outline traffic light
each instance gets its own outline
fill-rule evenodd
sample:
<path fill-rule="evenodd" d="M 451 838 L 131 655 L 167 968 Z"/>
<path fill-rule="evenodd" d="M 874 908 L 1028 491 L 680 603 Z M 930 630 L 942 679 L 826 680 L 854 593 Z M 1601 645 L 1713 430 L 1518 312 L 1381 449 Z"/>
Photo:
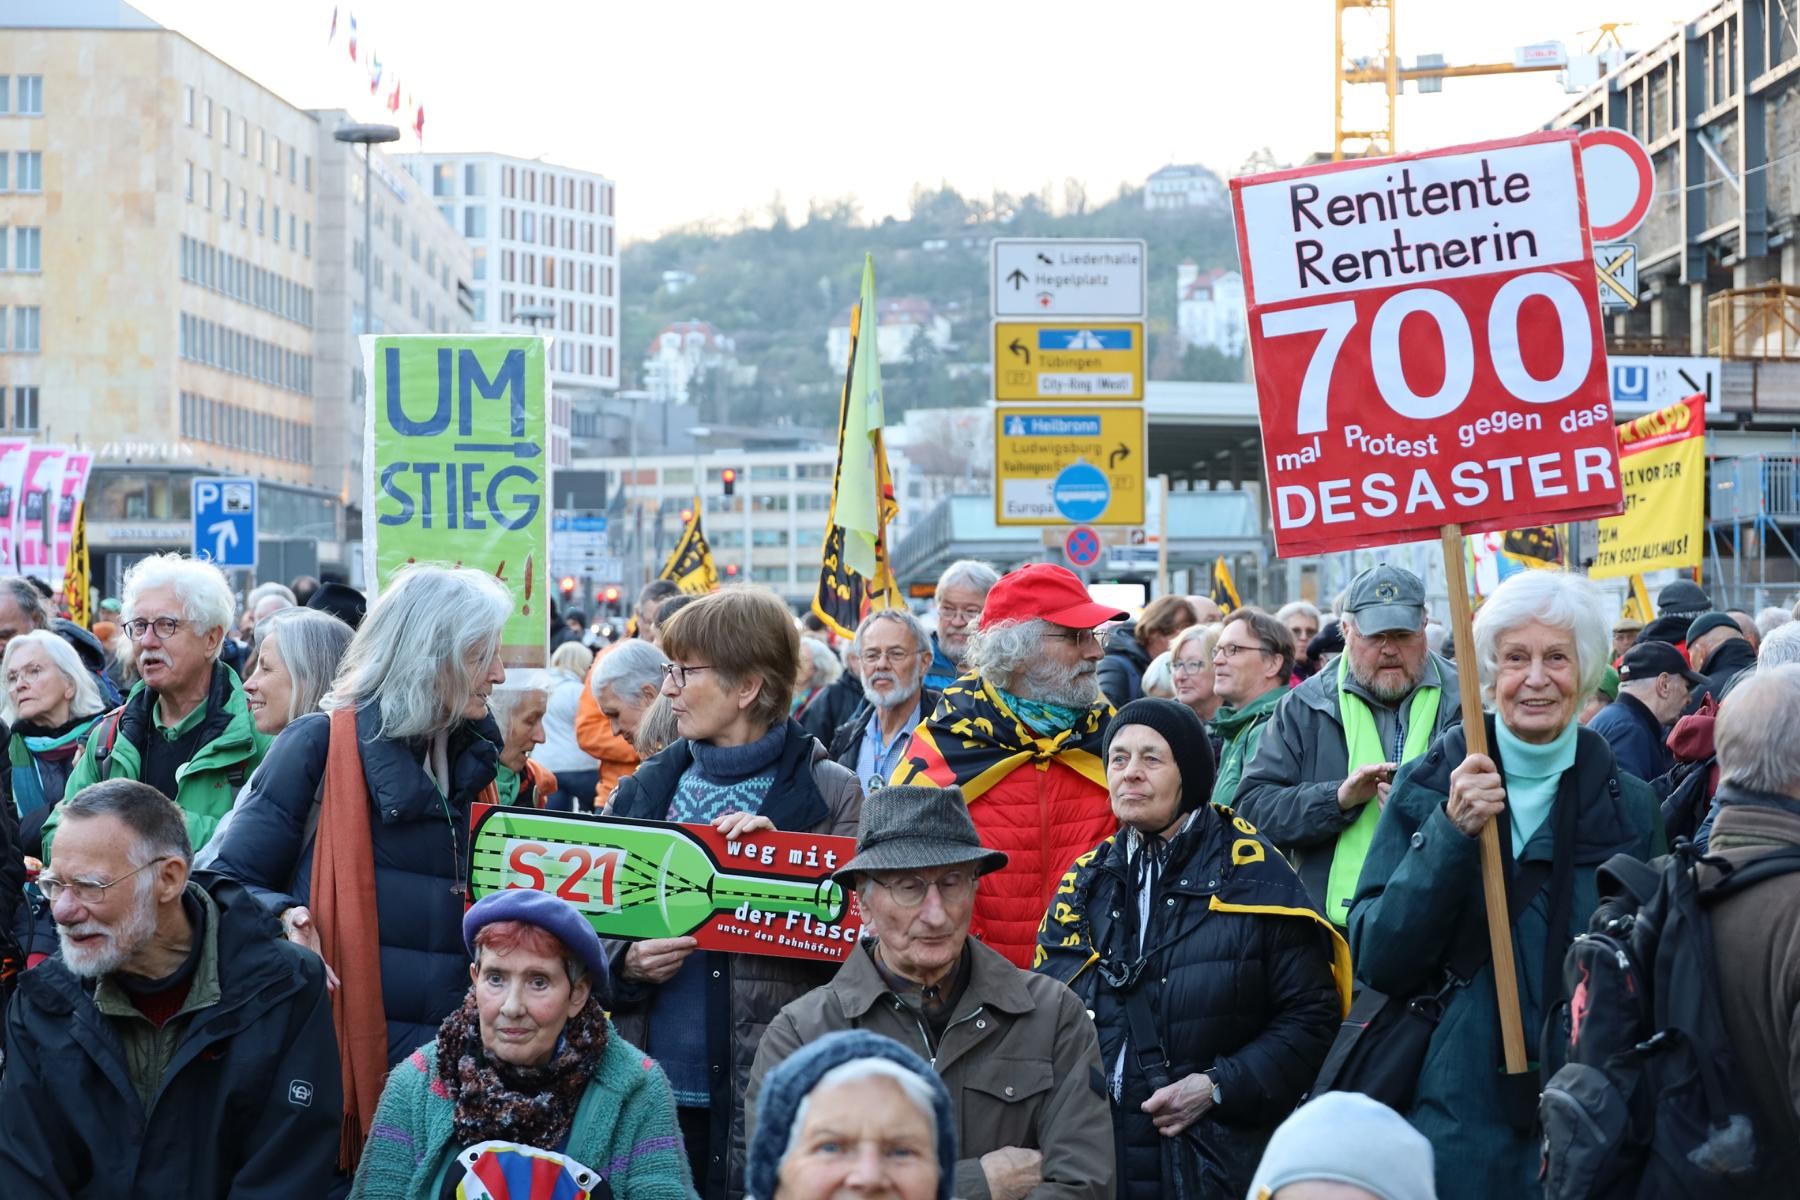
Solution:
<path fill-rule="evenodd" d="M 694 514 L 692 509 L 685 508 L 680 511 L 680 518 L 684 526 L 692 521 Z"/>
<path fill-rule="evenodd" d="M 726 577 L 736 577 L 739 573 L 740 569 L 737 563 L 728 563 L 724 569 Z"/>
<path fill-rule="evenodd" d="M 732 468 L 724 468 L 721 473 L 721 478 L 723 489 L 723 495 L 729 497 L 733 495 L 737 478 L 737 471 Z"/>
<path fill-rule="evenodd" d="M 619 601 L 622 592 L 618 586 L 609 586 L 604 589 L 603 596 L 605 603 L 612 605 L 616 605 Z"/>
<path fill-rule="evenodd" d="M 576 587 L 576 581 L 574 577 L 565 575 L 559 582 L 559 588 L 566 602 L 571 599 Z"/>

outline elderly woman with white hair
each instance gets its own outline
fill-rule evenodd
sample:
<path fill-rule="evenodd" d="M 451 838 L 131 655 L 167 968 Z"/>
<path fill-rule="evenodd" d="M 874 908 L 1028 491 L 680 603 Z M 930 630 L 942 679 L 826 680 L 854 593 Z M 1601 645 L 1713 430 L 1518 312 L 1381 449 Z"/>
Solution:
<path fill-rule="evenodd" d="M 505 805 L 543 808 L 559 787 L 557 775 L 533 758 L 533 750 L 546 742 L 545 718 L 551 695 L 551 679 L 534 674 L 494 689 L 489 698 L 489 712 L 503 737 L 495 785 L 498 802 Z"/>
<path fill-rule="evenodd" d="M 440 1021 L 460 1006 L 467 987 L 467 956 L 459 934 L 469 865 L 469 810 L 478 799 L 492 802 L 502 736 L 488 713 L 488 695 L 506 679 L 499 646 L 514 601 L 505 587 L 483 571 L 410 566 L 389 581 L 351 642 L 321 713 L 304 715 L 284 730 L 222 839 L 214 868 L 249 885 L 280 920 L 289 939 L 320 952 L 333 974 L 346 1108 L 346 1144 L 366 1136 L 387 1070 L 432 1037 Z"/>
<path fill-rule="evenodd" d="M 1617 852 L 1647 858 L 1662 849 L 1658 804 L 1646 784 L 1618 768 L 1606 739 L 1577 723 L 1576 716 L 1602 676 L 1609 649 L 1609 619 L 1594 588 L 1583 577 L 1536 569 L 1510 577 L 1489 597 L 1475 620 L 1475 654 L 1486 699 L 1489 754 L 1470 754 L 1462 725 L 1448 728 L 1425 754 L 1402 767 L 1379 819 L 1348 922 L 1358 980 L 1388 997 L 1436 996 L 1442 1010 L 1405 1113 L 1436 1150 L 1440 1194 L 1464 1195 L 1470 1180 L 1481 1180 L 1484 1195 L 1536 1195 L 1541 1146 L 1533 1130 L 1540 1080 L 1528 1071 L 1513 1096 L 1503 1073 L 1494 970 L 1489 959 L 1479 848 L 1482 831 L 1496 822 L 1508 890 L 1519 1000 L 1529 1041 L 1560 1001 L 1564 953 L 1596 908 L 1595 869 Z"/>

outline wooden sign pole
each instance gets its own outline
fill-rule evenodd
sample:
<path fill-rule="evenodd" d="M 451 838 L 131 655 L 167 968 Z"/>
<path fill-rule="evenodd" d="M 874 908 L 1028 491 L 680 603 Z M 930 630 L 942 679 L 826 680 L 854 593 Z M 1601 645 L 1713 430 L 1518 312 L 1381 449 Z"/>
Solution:
<path fill-rule="evenodd" d="M 1518 990 L 1503 863 L 1497 821 L 1489 821 L 1480 835 L 1481 870 L 1502 1037 L 1505 1069 L 1510 1076 L 1529 1071 Z M 1466 575 L 1463 531 L 1456 524 L 1441 526 L 1441 541 L 1449 600 L 1467 753 L 1488 755 L 1479 672 L 1473 639 L 1472 614 Z"/>

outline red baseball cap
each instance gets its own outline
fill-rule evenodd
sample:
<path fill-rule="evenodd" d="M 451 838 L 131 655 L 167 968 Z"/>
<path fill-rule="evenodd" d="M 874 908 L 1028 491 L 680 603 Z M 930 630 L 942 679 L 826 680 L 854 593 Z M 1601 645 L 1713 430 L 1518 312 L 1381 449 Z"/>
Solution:
<path fill-rule="evenodd" d="M 1051 563 L 1033 563 L 1004 575 L 988 593 L 978 627 L 984 629 L 995 623 L 1039 619 L 1067 627 L 1091 629 L 1104 621 L 1126 619 L 1130 614 L 1110 606 L 1094 602 L 1077 576 L 1065 568 Z"/>

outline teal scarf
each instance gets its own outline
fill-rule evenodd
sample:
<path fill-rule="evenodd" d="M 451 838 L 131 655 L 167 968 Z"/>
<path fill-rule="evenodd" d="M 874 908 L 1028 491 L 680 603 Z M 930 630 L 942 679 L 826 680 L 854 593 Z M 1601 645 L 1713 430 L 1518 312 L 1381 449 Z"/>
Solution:
<path fill-rule="evenodd" d="M 60 733 L 49 735 L 16 734 L 14 752 L 10 755 L 12 792 L 16 812 L 21 818 L 54 802 L 46 798 L 35 759 L 43 755 L 72 757 L 79 744 L 99 718 L 98 714 L 83 720 L 78 720 L 66 726 Z M 26 753 L 21 757 L 15 748 L 21 742 Z"/>
<path fill-rule="evenodd" d="M 1040 734 L 1054 735 L 1071 728 L 1088 713 L 1088 708 L 1067 706 L 1039 700 L 1025 699 L 995 686 L 995 691 L 1015 715 Z"/>
<path fill-rule="evenodd" d="M 1516 860 L 1547 817 L 1554 802 L 1560 779 L 1575 764 L 1578 723 L 1572 719 L 1555 740 L 1541 744 L 1525 742 L 1512 733 L 1504 721 L 1496 721 L 1496 740 L 1505 777 L 1506 799 L 1510 812 L 1512 854 Z"/>

